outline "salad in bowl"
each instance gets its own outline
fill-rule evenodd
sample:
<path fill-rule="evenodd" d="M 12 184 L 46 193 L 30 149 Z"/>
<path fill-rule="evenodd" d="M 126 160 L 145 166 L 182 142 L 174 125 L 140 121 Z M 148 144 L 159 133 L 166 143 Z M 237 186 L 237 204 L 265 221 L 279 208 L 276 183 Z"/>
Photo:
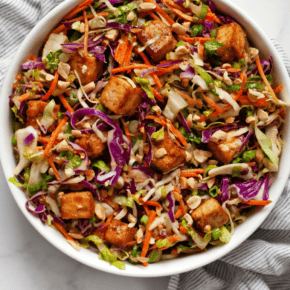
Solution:
<path fill-rule="evenodd" d="M 60 232 L 71 246 L 78 250 L 82 247 L 94 249 L 100 258 L 121 269 L 125 269 L 125 260 L 134 265 L 144 265 L 206 251 L 210 248 L 229 243 L 236 227 L 246 219 L 254 207 L 269 205 L 269 189 L 279 168 L 279 159 L 283 145 L 281 127 L 284 121 L 286 103 L 278 98 L 283 86 L 273 86 L 273 57 L 260 61 L 259 50 L 251 45 L 242 26 L 233 19 L 218 12 L 213 2 L 164 0 L 159 2 L 152 0 L 126 2 L 121 0 L 87 0 L 75 7 L 47 37 L 38 56 L 32 55 L 23 62 L 14 82 L 9 104 L 12 112 L 13 145 L 17 165 L 9 181 L 23 190 L 27 196 L 26 208 L 33 215 Z"/>

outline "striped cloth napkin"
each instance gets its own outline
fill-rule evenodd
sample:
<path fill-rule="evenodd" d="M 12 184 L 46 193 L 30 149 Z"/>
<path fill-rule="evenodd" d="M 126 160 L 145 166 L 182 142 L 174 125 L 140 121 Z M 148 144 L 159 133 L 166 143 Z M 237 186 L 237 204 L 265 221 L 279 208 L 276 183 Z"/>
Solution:
<path fill-rule="evenodd" d="M 232 252 L 219 260 L 206 266 L 187 273 L 172 276 L 168 286 L 168 290 L 219 290 L 223 289 L 248 290 L 264 290 L 269 289 L 290 290 L 290 209 L 290 180 L 289 180 L 284 191 L 277 204 L 266 220 L 256 232 L 245 242 Z M 0 0 L 0 88 L 8 66 L 22 41 L 29 32 L 37 23 L 41 19 L 52 9 L 64 0 Z M 273 39 L 273 42 L 284 61 L 286 67 L 290 76 L 290 62 L 287 55 L 279 45 Z"/>

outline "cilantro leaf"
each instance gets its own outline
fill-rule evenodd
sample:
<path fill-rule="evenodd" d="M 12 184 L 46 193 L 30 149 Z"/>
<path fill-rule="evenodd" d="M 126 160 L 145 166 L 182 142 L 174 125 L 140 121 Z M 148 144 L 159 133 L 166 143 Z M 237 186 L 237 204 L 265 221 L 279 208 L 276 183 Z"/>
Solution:
<path fill-rule="evenodd" d="M 211 40 L 204 43 L 205 50 L 205 54 L 209 56 L 217 55 L 216 50 L 217 50 L 225 45 L 222 43 L 220 43 L 214 39 L 215 40 Z"/>

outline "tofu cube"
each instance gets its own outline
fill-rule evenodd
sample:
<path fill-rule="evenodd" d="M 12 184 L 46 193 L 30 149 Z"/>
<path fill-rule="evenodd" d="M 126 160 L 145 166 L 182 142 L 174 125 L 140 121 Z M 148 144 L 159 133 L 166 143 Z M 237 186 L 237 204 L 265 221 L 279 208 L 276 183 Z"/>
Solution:
<path fill-rule="evenodd" d="M 103 72 L 103 62 L 99 59 L 93 56 L 89 57 L 82 57 L 78 55 L 75 55 L 70 61 L 71 70 L 76 70 L 79 76 L 83 86 L 91 82 L 94 82 L 98 80 L 101 76 Z"/>
<path fill-rule="evenodd" d="M 103 105 L 107 108 L 112 111 L 116 114 L 129 116 L 134 114 L 137 108 L 141 102 L 143 90 L 139 87 L 134 89 L 130 83 L 126 80 L 115 76 L 111 76 L 108 83 L 102 92 L 100 100 Z"/>
<path fill-rule="evenodd" d="M 222 207 L 216 199 L 212 198 L 210 198 L 199 206 L 199 207 L 192 212 L 192 217 L 195 222 L 197 228 L 203 231 L 206 226 L 209 225 L 212 229 L 223 226 L 224 224 L 228 222 L 228 217 Z"/>
<path fill-rule="evenodd" d="M 87 219 L 93 218 L 95 213 L 95 203 L 91 192 L 90 191 L 87 191 L 83 192 L 76 192 L 65 194 L 64 195 L 60 197 L 61 205 L 61 217 L 64 219 L 78 219 L 82 218 Z"/>
<path fill-rule="evenodd" d="M 110 224 L 109 224 L 105 234 L 105 240 L 114 245 L 118 247 L 122 247 L 126 245 L 128 243 L 134 240 L 135 235 L 138 229 L 134 228 L 129 228 L 127 224 L 119 220 L 113 219 Z"/>
<path fill-rule="evenodd" d="M 86 150 L 88 154 L 91 158 L 95 158 L 102 154 L 102 153 L 106 147 L 106 144 L 108 143 L 103 143 L 96 133 L 92 133 L 94 134 L 86 135 L 74 141 L 81 147 Z M 107 135 L 105 134 L 107 133 L 103 132 L 104 135 Z"/>
<path fill-rule="evenodd" d="M 233 135 L 236 131 L 237 130 L 234 130 L 227 132 L 227 139 L 219 143 L 216 143 L 211 141 L 207 144 L 209 149 L 212 153 L 214 158 L 220 162 L 224 164 L 230 164 L 234 157 L 238 152 L 242 144 L 241 138 L 240 140 L 239 137 L 233 136 Z"/>
<path fill-rule="evenodd" d="M 152 164 L 155 166 L 164 173 L 167 172 L 181 164 L 185 162 L 186 155 L 185 150 L 181 147 L 170 137 L 168 133 L 164 133 L 164 139 L 160 141 L 153 141 L 153 149 L 152 147 L 153 153 Z M 162 149 L 160 148 L 164 148 L 166 150 L 167 154 L 161 158 L 156 158 L 155 154 L 157 150 Z M 149 146 L 145 146 L 143 151 L 147 154 L 149 150 Z"/>
<path fill-rule="evenodd" d="M 172 34 L 172 29 L 161 21 L 159 20 L 152 20 L 148 25 L 144 27 L 138 32 L 137 36 L 142 45 L 144 45 L 150 40 L 158 36 L 158 33 L 161 33 L 160 37 L 156 41 L 150 45 L 146 47 L 146 50 L 155 62 L 158 62 L 164 58 L 168 52 L 173 51 L 176 47 L 176 41 Z"/>
<path fill-rule="evenodd" d="M 27 116 L 26 127 L 31 126 L 35 128 L 39 128 L 39 124 L 38 126 L 37 120 L 40 122 L 43 116 L 43 113 L 46 106 L 49 102 L 47 102 L 39 100 L 32 100 L 27 103 L 28 107 L 27 112 L 26 111 Z M 60 107 L 59 105 L 55 105 L 52 117 L 55 121 L 48 129 L 48 132 L 51 132 L 56 128 L 57 124 L 57 120 L 58 112 L 60 111 Z"/>
<path fill-rule="evenodd" d="M 224 46 L 218 49 L 217 52 L 220 55 L 223 62 L 229 62 L 233 61 L 235 57 L 240 58 L 244 52 L 247 41 L 246 34 L 240 25 L 236 23 L 229 23 L 218 28 L 217 31 L 216 40 L 219 42 L 224 44 Z"/>

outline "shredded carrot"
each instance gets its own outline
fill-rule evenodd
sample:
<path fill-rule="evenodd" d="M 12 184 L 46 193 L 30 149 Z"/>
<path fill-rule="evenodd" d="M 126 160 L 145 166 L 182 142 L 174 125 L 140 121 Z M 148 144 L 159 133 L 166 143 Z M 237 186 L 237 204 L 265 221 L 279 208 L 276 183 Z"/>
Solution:
<path fill-rule="evenodd" d="M 81 7 L 90 5 L 94 0 L 87 0 L 85 1 L 79 5 Z"/>
<path fill-rule="evenodd" d="M 72 107 L 70 105 L 66 99 L 63 95 L 59 95 L 59 98 L 63 105 L 67 110 L 68 111 L 72 114 L 74 113 L 74 111 Z"/>
<path fill-rule="evenodd" d="M 59 181 L 63 180 L 62 179 L 54 164 L 54 163 L 51 157 L 49 159 L 48 157 L 48 162 L 54 173 L 57 180 Z"/>
<path fill-rule="evenodd" d="M 161 19 L 157 16 L 151 11 L 147 12 L 147 14 L 152 18 L 156 20 L 160 20 Z"/>
<path fill-rule="evenodd" d="M 155 219 L 156 213 L 155 211 L 151 210 L 149 214 L 149 217 L 148 222 L 146 228 L 145 237 L 143 241 L 143 245 L 141 253 L 141 257 L 145 257 L 148 251 L 150 243 L 150 240 L 152 235 L 152 231 L 149 230 L 149 228 Z M 143 263 L 144 266 L 148 266 L 148 263 Z"/>
<path fill-rule="evenodd" d="M 283 85 L 279 85 L 276 89 L 272 90 L 276 93 L 280 93 L 283 89 Z"/>
<path fill-rule="evenodd" d="M 172 133 L 178 138 L 182 145 L 186 146 L 189 144 L 186 141 L 185 137 L 181 134 L 179 130 L 176 129 L 173 125 L 170 120 L 166 121 L 167 120 L 163 117 L 160 117 L 152 115 L 149 115 L 144 118 L 149 119 L 151 119 L 163 126 L 166 127 L 169 125 Z"/>
<path fill-rule="evenodd" d="M 204 44 L 200 43 L 200 45 L 198 47 L 198 53 L 202 58 L 204 55 L 204 48 L 205 50 Z"/>
<path fill-rule="evenodd" d="M 155 68 L 154 66 L 142 64 L 137 64 L 135 65 L 131 65 L 129 66 L 116 68 L 111 70 L 111 74 L 114 74 L 125 71 L 129 69 L 142 69 Z"/>
<path fill-rule="evenodd" d="M 56 28 L 56 29 L 52 31 L 53 34 L 57 34 L 64 30 L 65 28 L 66 30 L 66 28 L 64 24 L 61 24 L 61 25 Z"/>
<path fill-rule="evenodd" d="M 196 177 L 198 173 L 199 174 L 203 174 L 205 171 L 205 169 L 201 169 L 203 168 L 199 169 L 190 169 L 182 170 L 180 174 L 180 177 L 185 177 L 187 178 L 192 177 Z"/>
<path fill-rule="evenodd" d="M 153 87 L 152 90 L 154 94 L 155 98 L 156 98 L 162 102 L 164 102 L 164 100 L 161 94 L 159 94 Z"/>
<path fill-rule="evenodd" d="M 176 14 L 181 18 L 187 21 L 197 23 L 195 22 L 200 22 L 200 20 L 196 21 L 193 17 L 188 15 L 177 9 L 173 8 L 172 7 L 172 11 Z"/>
<path fill-rule="evenodd" d="M 234 73 L 239 72 L 242 70 L 239 68 L 227 68 L 227 71 L 231 73 Z"/>
<path fill-rule="evenodd" d="M 135 47 L 135 49 L 134 49 L 136 54 L 139 54 L 145 63 L 147 65 L 151 65 L 150 61 L 149 60 L 145 54 L 146 53 L 140 52 L 139 53 L 137 47 Z M 162 85 L 158 77 L 155 72 L 152 72 L 151 75 L 153 78 L 155 82 L 158 89 L 161 89 Z M 164 103 L 163 97 L 162 100 Z"/>
<path fill-rule="evenodd" d="M 256 162 L 244 162 L 248 165 L 251 166 L 255 166 L 256 164 Z"/>
<path fill-rule="evenodd" d="M 140 131 L 143 135 L 143 143 L 147 143 L 146 142 L 147 135 L 145 131 L 144 126 L 142 126 L 141 128 L 140 126 Z"/>
<path fill-rule="evenodd" d="M 84 20 L 83 16 L 80 16 L 73 19 L 70 19 L 69 22 L 76 21 L 82 21 Z M 109 13 L 107 12 L 101 12 L 96 14 L 99 16 L 106 17 L 108 17 Z M 89 14 L 88 16 L 87 14 L 87 19 L 91 19 L 95 17 L 93 14 Z"/>
<path fill-rule="evenodd" d="M 184 40 L 189 43 L 193 43 L 200 42 L 202 44 L 211 40 L 213 40 L 213 38 L 199 37 L 189 38 L 191 37 L 185 37 Z"/>
<path fill-rule="evenodd" d="M 22 75 L 20 74 L 18 74 L 16 78 L 18 81 L 22 78 Z"/>
<path fill-rule="evenodd" d="M 58 71 L 56 69 L 55 73 L 54 78 L 49 89 L 45 95 L 40 99 L 45 100 L 46 100 L 50 97 L 54 90 L 57 84 L 59 75 Z"/>
<path fill-rule="evenodd" d="M 182 237 L 180 236 L 170 236 L 172 237 L 168 237 L 167 240 L 169 243 L 174 243 L 182 239 Z"/>
<path fill-rule="evenodd" d="M 63 234 L 66 239 L 72 241 L 76 244 L 79 245 L 79 243 L 72 238 L 67 232 L 62 225 L 54 221 L 54 224 L 57 229 Z"/>
<path fill-rule="evenodd" d="M 18 98 L 19 103 L 20 102 L 27 100 L 30 96 L 30 94 L 28 93 L 26 93 L 22 95 Z"/>
<path fill-rule="evenodd" d="M 87 57 L 88 55 L 88 42 L 89 28 L 86 12 L 87 11 L 83 10 L 84 24 L 84 48 L 83 53 L 84 57 Z"/>
<path fill-rule="evenodd" d="M 240 76 L 240 78 L 242 81 L 241 87 L 236 96 L 234 96 L 234 100 L 239 100 L 242 95 L 243 92 L 245 88 L 247 79 L 247 75 L 245 73 L 241 73 Z"/>
<path fill-rule="evenodd" d="M 269 82 L 264 73 L 260 60 L 259 56 L 257 56 L 255 62 L 256 60 L 256 64 L 260 75 L 262 79 L 266 85 L 270 92 L 272 97 L 273 101 L 278 104 L 279 102 L 278 98 L 276 97 L 275 93 L 272 88 Z"/>
<path fill-rule="evenodd" d="M 200 99 L 196 100 L 194 100 L 189 96 L 184 93 L 178 92 L 179 95 L 187 100 L 188 100 L 188 105 L 194 107 L 196 105 L 200 107 L 202 107 L 203 104 L 201 100 Z"/>
<path fill-rule="evenodd" d="M 134 36 L 133 39 L 133 41 L 130 41 L 128 37 L 128 41 L 127 48 L 125 55 L 124 60 L 124 66 L 129 66 L 130 64 L 130 60 L 132 55 L 133 47 L 133 43 L 137 42 L 136 41 L 136 36 Z M 127 73 L 131 72 L 131 70 L 128 70 Z"/>
<path fill-rule="evenodd" d="M 174 216 L 176 220 L 177 219 L 180 218 L 181 214 L 182 214 L 182 210 L 180 206 L 179 206 Z"/>
<path fill-rule="evenodd" d="M 114 216 L 113 214 L 109 216 L 104 224 L 104 226 L 100 231 L 102 232 L 101 239 L 103 240 L 105 239 L 106 229 L 111 222 Z M 96 233 L 96 235 L 99 230 L 97 230 L 93 233 Z"/>
<path fill-rule="evenodd" d="M 187 213 L 183 199 L 181 198 L 179 201 L 181 209 L 181 210 L 184 216 L 186 213 Z"/>
<path fill-rule="evenodd" d="M 121 120 L 123 125 L 126 136 L 128 139 L 131 144 L 131 136 L 127 125 L 125 125 L 125 120 L 122 118 Z"/>
<path fill-rule="evenodd" d="M 205 100 L 210 107 L 217 111 L 219 111 L 219 107 L 216 105 L 212 99 L 208 97 L 202 92 L 201 93 L 202 95 Z"/>
<path fill-rule="evenodd" d="M 181 190 L 179 188 L 175 187 L 174 186 L 174 191 L 178 193 L 181 193 Z"/>
<path fill-rule="evenodd" d="M 132 241 L 130 242 L 129 242 L 125 245 L 128 246 L 133 246 L 137 244 L 137 241 Z"/>
<path fill-rule="evenodd" d="M 187 9 L 182 6 L 178 4 L 177 4 L 171 0 L 166 0 L 164 1 L 169 7 L 177 9 L 183 12 L 183 13 L 187 13 L 188 11 Z"/>
<path fill-rule="evenodd" d="M 160 76 L 166 73 L 170 73 L 177 69 L 180 69 L 180 64 L 176 64 L 165 68 L 160 67 L 156 67 L 158 68 L 158 71 L 156 73 L 157 76 Z"/>
<path fill-rule="evenodd" d="M 118 62 L 120 67 L 122 67 L 124 64 L 124 60 L 126 56 L 126 52 L 129 45 L 129 35 L 124 33 L 121 38 L 121 40 L 118 45 L 114 55 L 114 59 Z"/>
<path fill-rule="evenodd" d="M 188 233 L 186 229 L 181 225 L 179 231 L 181 232 L 179 233 L 186 234 Z"/>
<path fill-rule="evenodd" d="M 166 13 L 161 9 L 159 5 L 158 6 L 154 0 L 145 0 L 145 2 L 149 2 L 155 4 L 156 6 L 155 11 L 161 15 L 163 17 L 164 17 L 167 22 L 171 25 L 175 23 L 175 21 Z"/>
<path fill-rule="evenodd" d="M 50 138 L 46 137 L 39 136 L 37 141 L 43 144 L 47 144 L 49 142 Z M 61 142 L 57 140 L 56 139 L 53 145 L 55 145 Z"/>
<path fill-rule="evenodd" d="M 256 144 L 249 148 L 249 150 L 252 150 L 260 146 L 258 142 Z"/>
<path fill-rule="evenodd" d="M 66 15 L 62 18 L 66 20 L 69 19 L 78 13 L 86 9 L 87 7 L 88 9 L 88 5 L 92 3 L 95 0 L 89 0 L 85 1 L 77 6 L 71 11 Z M 93 17 L 92 18 L 95 16 L 93 15 L 92 15 Z"/>
<path fill-rule="evenodd" d="M 150 213 L 149 207 L 148 209 L 148 205 L 144 204 L 143 203 L 143 207 L 145 212 L 148 217 Z"/>
<path fill-rule="evenodd" d="M 43 159 L 47 159 L 46 158 L 49 154 L 52 147 L 57 137 L 68 120 L 68 117 L 66 116 L 60 121 L 57 127 L 52 133 L 50 139 L 45 148 L 43 156 Z"/>
<path fill-rule="evenodd" d="M 285 108 L 284 107 L 280 109 L 280 111 L 279 115 L 284 118 L 286 114 L 285 112 Z"/>
<path fill-rule="evenodd" d="M 87 6 L 82 7 L 78 6 L 77 7 L 73 9 L 73 10 L 63 17 L 63 20 L 68 20 L 78 13 L 85 10 L 87 7 Z"/>
<path fill-rule="evenodd" d="M 209 9 L 205 18 L 206 21 L 211 22 L 209 21 L 214 21 L 222 25 L 223 23 L 216 15 L 215 13 L 214 13 Z"/>
<path fill-rule="evenodd" d="M 239 100 L 239 102 L 243 105 L 252 105 L 256 107 L 266 107 L 270 104 L 269 103 L 266 98 L 263 98 L 259 99 L 255 102 L 251 102 L 247 96 L 245 95 L 243 95 Z"/>
<path fill-rule="evenodd" d="M 250 205 L 265 206 L 273 202 L 269 200 L 250 200 L 248 201 L 242 201 L 240 202 L 246 204 Z"/>
<path fill-rule="evenodd" d="M 110 224 L 114 217 L 114 216 L 112 213 L 107 219 L 105 223 L 104 222 L 104 226 L 103 229 L 107 228 L 109 224 Z"/>
<path fill-rule="evenodd" d="M 37 60 L 36 59 L 36 56 L 33 55 L 29 58 L 33 61 Z"/>
<path fill-rule="evenodd" d="M 158 202 L 149 200 L 150 201 L 144 201 L 143 198 L 139 197 L 139 201 L 144 204 L 146 204 L 150 206 L 161 207 L 161 206 Z"/>

